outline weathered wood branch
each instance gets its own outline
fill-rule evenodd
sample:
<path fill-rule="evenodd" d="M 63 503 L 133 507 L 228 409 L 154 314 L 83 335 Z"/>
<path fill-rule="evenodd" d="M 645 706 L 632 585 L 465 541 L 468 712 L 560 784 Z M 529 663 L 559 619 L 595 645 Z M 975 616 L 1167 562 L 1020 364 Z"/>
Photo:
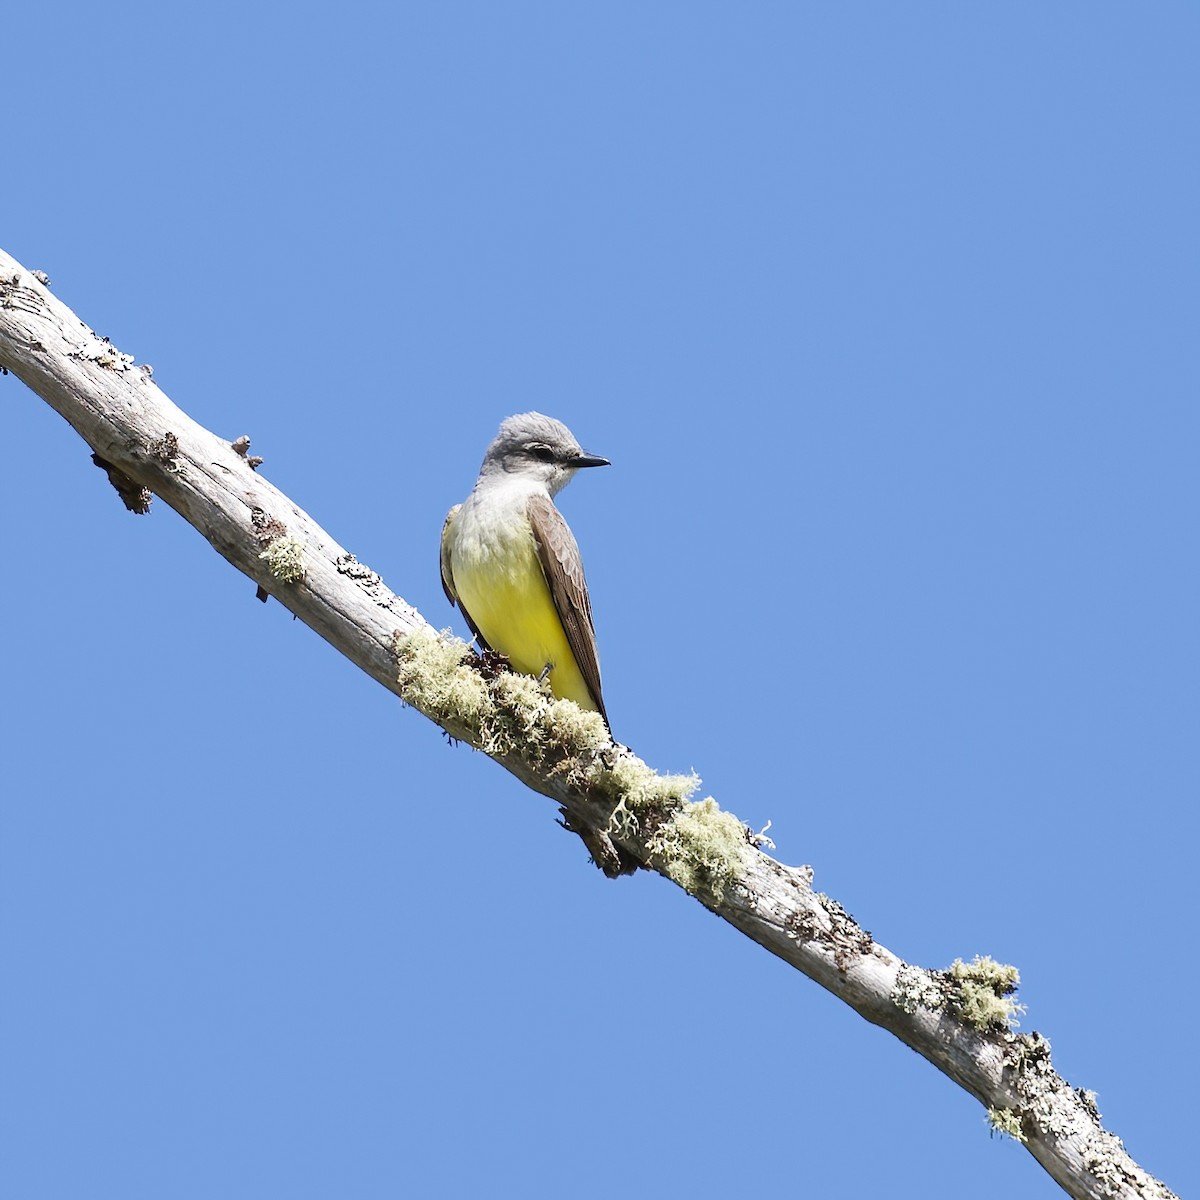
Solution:
<path fill-rule="evenodd" d="M 466 660 L 463 645 L 438 636 L 425 620 L 255 469 L 244 438 L 230 444 L 199 425 L 172 403 L 144 370 L 81 322 L 34 274 L 0 251 L 0 363 L 61 414 L 90 446 L 130 508 L 144 512 L 152 493 L 177 511 L 228 560 L 373 678 L 457 736 L 483 749 L 530 787 L 560 804 L 570 826 L 585 832 L 600 864 L 612 842 L 626 861 L 636 861 L 671 878 L 726 921 L 909 1045 L 985 1105 L 996 1127 L 1020 1140 L 1070 1196 L 1168 1199 L 1171 1191 L 1137 1167 L 1116 1137 L 1103 1129 L 1089 1094 L 1072 1088 L 1052 1069 L 1047 1040 L 1011 1030 L 1016 972 L 985 960 L 937 972 L 911 966 L 874 941 L 839 904 L 811 888 L 811 870 L 785 866 L 762 851 L 763 842 L 711 801 L 689 803 L 685 779 L 657 776 L 628 751 L 610 744 L 595 719 L 566 702 L 553 702 L 534 681 L 506 674 L 488 679 Z"/>

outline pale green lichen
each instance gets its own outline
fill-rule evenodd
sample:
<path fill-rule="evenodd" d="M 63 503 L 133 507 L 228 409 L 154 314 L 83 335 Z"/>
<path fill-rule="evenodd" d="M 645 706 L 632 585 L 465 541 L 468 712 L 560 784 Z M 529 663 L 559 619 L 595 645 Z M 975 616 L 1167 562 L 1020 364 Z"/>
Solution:
<path fill-rule="evenodd" d="M 677 818 L 700 783 L 700 777 L 693 772 L 686 774 L 659 774 L 629 750 L 622 747 L 620 753 L 604 764 L 591 781 L 595 789 L 616 802 L 608 823 L 607 832 L 619 838 L 633 838 L 645 828 L 658 829 L 660 834 L 652 846 L 662 843 L 664 826 Z"/>
<path fill-rule="evenodd" d="M 614 743 L 600 714 L 580 709 L 573 701 L 554 698 L 547 684 L 529 676 L 506 671 L 485 678 L 468 646 L 449 635 L 423 629 L 397 637 L 394 642 L 401 696 L 451 733 L 495 757 L 514 756 L 598 800 L 610 802 L 612 809 L 607 832 L 619 838 L 644 840 L 657 868 L 690 892 L 710 901 L 720 900 L 741 871 L 750 847 L 748 830 L 734 815 L 722 812 L 712 799 L 692 804 L 688 799 L 700 782 L 695 774 L 660 775 L 627 749 Z"/>
<path fill-rule="evenodd" d="M 480 671 L 470 648 L 454 636 L 424 628 L 395 638 L 394 647 L 399 667 L 398 681 L 404 699 L 454 734 L 494 757 L 516 755 L 533 764 L 568 763 L 568 770 L 594 770 L 598 754 L 613 743 L 600 714 L 584 710 L 571 701 L 555 699 L 547 684 L 527 675 L 503 671 L 489 679 Z"/>
<path fill-rule="evenodd" d="M 892 991 L 892 1001 L 905 1012 L 912 1013 L 921 1008 L 932 1010 L 947 1008 L 966 1024 L 980 1030 L 1006 1030 L 1016 1026 L 1016 1015 L 1026 1010 L 1011 997 L 1020 982 L 1016 967 L 1001 964 L 987 956 L 977 956 L 970 965 L 958 959 L 944 972 L 929 971 L 906 964 L 899 969 Z"/>
<path fill-rule="evenodd" d="M 997 1134 L 1010 1137 L 1020 1143 L 1025 1143 L 1027 1139 L 1022 1127 L 1020 1114 L 1015 1110 L 1008 1108 L 988 1108 L 987 1113 L 987 1119 L 993 1135 Z"/>
<path fill-rule="evenodd" d="M 538 681 L 533 676 L 503 672 L 490 682 L 489 697 L 492 702 L 491 709 L 484 714 L 480 729 L 481 737 L 478 747 L 490 755 L 502 757 L 520 748 L 529 760 L 537 761 L 544 755 L 546 738 L 540 720 L 549 700 Z"/>
<path fill-rule="evenodd" d="M 555 698 L 547 683 L 528 675 L 505 671 L 496 676 L 490 685 L 496 711 L 493 718 L 486 722 L 486 737 L 481 747 L 487 753 L 501 755 L 517 751 L 537 763 L 550 753 L 554 758 L 592 756 L 611 744 L 611 738 L 600 713 L 582 709 L 572 701 Z"/>
<path fill-rule="evenodd" d="M 1026 1010 L 1011 997 L 1019 983 L 1019 973 L 1016 967 L 999 963 L 987 956 L 976 956 L 970 965 L 957 959 L 945 974 L 954 987 L 952 1004 L 959 1017 L 966 1023 L 980 1030 L 1003 1030 L 1017 1026 L 1016 1016 Z"/>
<path fill-rule="evenodd" d="M 998 993 L 1006 994 L 1015 990 L 1020 983 L 1019 970 L 1014 966 L 1000 963 L 988 956 L 977 955 L 969 965 L 957 958 L 948 970 L 951 977 L 959 980 L 976 982 L 991 987 Z"/>
<path fill-rule="evenodd" d="M 661 813 L 678 811 L 699 786 L 700 780 L 696 773 L 664 775 L 657 773 L 636 755 L 624 749 L 595 781 L 597 787 L 615 799 L 621 799 L 632 814 L 651 811 Z"/>
<path fill-rule="evenodd" d="M 641 823 L 636 815 L 629 807 L 626 800 L 623 796 L 618 802 L 610 815 L 606 831 L 609 835 L 615 835 L 618 839 L 635 837 L 641 828 Z"/>
<path fill-rule="evenodd" d="M 659 827 L 649 841 L 649 848 L 654 857 L 654 864 L 685 890 L 701 899 L 716 903 L 722 900 L 728 888 L 742 873 L 749 848 L 746 827 L 733 814 L 722 811 L 710 796 L 700 802 L 684 802 L 674 817 Z"/>
<path fill-rule="evenodd" d="M 776 845 L 772 839 L 767 835 L 769 830 L 773 825 L 773 821 L 768 820 L 765 826 L 756 833 L 751 832 L 748 836 L 748 840 L 750 844 L 759 849 L 768 850 L 772 850 L 776 849 Z"/>
<path fill-rule="evenodd" d="M 395 650 L 399 667 L 398 681 L 403 698 L 439 724 L 450 727 L 455 734 L 477 742 L 483 715 L 495 709 L 483 676 L 469 665 L 467 645 L 447 633 L 440 636 L 431 629 L 419 629 L 408 636 L 396 636 Z"/>
<path fill-rule="evenodd" d="M 267 547 L 259 554 L 259 558 L 265 561 L 273 577 L 283 583 L 294 583 L 303 579 L 306 573 L 304 562 L 304 542 L 293 534 L 284 534 L 271 541 Z"/>
<path fill-rule="evenodd" d="M 905 964 L 899 968 L 891 995 L 892 1001 L 903 1011 L 910 1014 L 914 1013 L 920 1008 L 936 1010 L 942 1007 L 945 999 L 943 989 L 937 975 L 920 967 Z"/>

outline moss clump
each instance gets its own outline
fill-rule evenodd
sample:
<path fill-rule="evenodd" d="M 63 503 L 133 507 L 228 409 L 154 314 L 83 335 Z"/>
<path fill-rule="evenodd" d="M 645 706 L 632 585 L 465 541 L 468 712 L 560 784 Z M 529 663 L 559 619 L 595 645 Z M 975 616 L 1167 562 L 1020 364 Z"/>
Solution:
<path fill-rule="evenodd" d="M 989 1108 L 987 1112 L 987 1119 L 993 1135 L 998 1134 L 1008 1136 L 1021 1143 L 1025 1143 L 1027 1139 L 1023 1131 L 1019 1113 L 1009 1108 Z"/>
<path fill-rule="evenodd" d="M 490 689 L 495 711 L 485 722 L 485 740 L 480 746 L 486 753 L 503 755 L 516 750 L 528 760 L 538 763 L 549 757 L 555 759 L 593 756 L 612 743 L 603 719 L 599 713 L 582 709 L 572 701 L 557 699 L 546 683 L 528 675 L 505 671 L 494 677 Z"/>
<path fill-rule="evenodd" d="M 1017 1015 L 1026 1010 L 1011 997 L 1019 984 L 1019 972 L 1016 967 L 999 963 L 988 956 L 976 956 L 970 965 L 957 959 L 945 973 L 953 988 L 951 996 L 952 1008 L 964 1022 L 979 1030 L 1001 1030 L 1015 1027 Z"/>
<path fill-rule="evenodd" d="M 488 679 L 478 668 L 471 650 L 459 640 L 426 628 L 394 638 L 401 696 L 452 734 L 494 757 L 513 756 L 612 806 L 607 833 L 645 844 L 657 868 L 688 891 L 711 902 L 720 900 L 740 873 L 750 847 L 748 830 L 734 815 L 722 812 L 712 799 L 692 804 L 688 799 L 700 782 L 695 774 L 660 775 L 629 750 L 614 743 L 601 716 L 553 695 L 547 684 L 527 675 L 503 671 Z"/>
<path fill-rule="evenodd" d="M 678 811 L 699 786 L 700 780 L 696 773 L 667 775 L 658 774 L 636 755 L 627 750 L 623 750 L 607 763 L 593 782 L 598 789 L 615 799 L 620 799 L 632 815 L 653 813 L 662 820 Z"/>
<path fill-rule="evenodd" d="M 276 538 L 259 554 L 259 558 L 267 563 L 273 577 L 283 583 L 293 583 L 302 580 L 307 572 L 304 563 L 304 542 L 292 534 L 285 534 Z"/>
<path fill-rule="evenodd" d="M 1010 1029 L 1017 1024 L 1016 1016 L 1025 1009 L 1011 997 L 1019 983 L 1019 972 L 1015 967 L 999 963 L 987 956 L 977 956 L 969 965 L 958 959 L 944 972 L 931 971 L 905 964 L 899 969 L 892 991 L 892 1001 L 905 1012 L 913 1013 L 922 1008 L 935 1011 L 945 1007 L 966 1024 L 981 1031 Z"/>
<path fill-rule="evenodd" d="M 404 699 L 434 720 L 477 745 L 483 715 L 493 707 L 484 678 L 469 665 L 469 649 L 464 643 L 448 634 L 440 636 L 431 629 L 420 629 L 407 636 L 396 636 L 394 647 L 399 666 L 398 682 Z"/>
<path fill-rule="evenodd" d="M 654 865 L 685 890 L 703 900 L 715 903 L 722 901 L 727 889 L 742 874 L 749 846 L 746 827 L 733 814 L 722 811 L 714 800 L 710 797 L 698 802 L 684 802 L 674 816 L 659 827 L 649 841 L 649 848 L 654 857 Z"/>
<path fill-rule="evenodd" d="M 504 671 L 489 679 L 478 668 L 475 656 L 467 644 L 447 633 L 425 628 L 394 638 L 394 649 L 399 667 L 398 678 L 403 698 L 449 731 L 494 757 L 516 754 L 531 764 L 567 762 L 585 773 L 612 740 L 600 714 L 583 710 L 571 701 L 555 699 L 547 685 L 528 675 Z"/>

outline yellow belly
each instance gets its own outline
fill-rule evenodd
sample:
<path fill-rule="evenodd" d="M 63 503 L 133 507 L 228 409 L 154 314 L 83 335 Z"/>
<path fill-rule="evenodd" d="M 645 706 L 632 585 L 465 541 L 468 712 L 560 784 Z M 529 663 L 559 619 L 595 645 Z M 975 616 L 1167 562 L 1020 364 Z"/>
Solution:
<path fill-rule="evenodd" d="M 455 589 L 462 605 L 490 647 L 508 658 L 516 671 L 538 677 L 549 666 L 548 682 L 555 696 L 570 699 L 586 710 L 597 711 L 597 706 L 574 660 L 531 537 L 507 544 L 500 553 L 497 547 L 480 548 L 475 552 L 454 553 L 452 568 Z"/>

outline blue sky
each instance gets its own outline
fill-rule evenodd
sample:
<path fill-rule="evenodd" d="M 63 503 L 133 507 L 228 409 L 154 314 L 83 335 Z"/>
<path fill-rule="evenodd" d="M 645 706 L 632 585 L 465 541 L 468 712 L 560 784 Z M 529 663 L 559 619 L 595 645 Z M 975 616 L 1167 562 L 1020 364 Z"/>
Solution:
<path fill-rule="evenodd" d="M 1184 1195 L 1197 1184 L 1191 1113 L 1179 1081 L 1197 1057 L 1190 950 L 1199 767 L 1196 550 L 1198 12 L 1192 4 L 543 4 L 141 5 L 23 7 L 5 15 L 7 113 L 1 242 L 212 430 L 251 437 L 268 475 L 436 624 L 464 630 L 441 596 L 434 556 L 443 513 L 469 489 L 486 443 L 505 414 L 535 408 L 559 417 L 614 467 L 582 476 L 561 498 L 589 569 L 609 709 L 617 735 L 662 770 L 697 770 L 720 803 L 760 827 L 894 952 L 925 966 L 985 952 L 1021 968 L 1026 1017 L 1142 1164 Z M 4 965 L 0 1183 L 19 1198 L 726 1195 L 800 1189 L 818 1195 L 1052 1197 L 1061 1193 L 1018 1146 L 989 1138 L 980 1107 L 908 1050 L 754 947 L 657 876 L 606 882 L 555 824 L 553 808 L 387 695 L 224 563 L 170 510 L 128 517 L 70 428 L 12 378 L 5 379 L 4 620 L 0 929 Z"/>

